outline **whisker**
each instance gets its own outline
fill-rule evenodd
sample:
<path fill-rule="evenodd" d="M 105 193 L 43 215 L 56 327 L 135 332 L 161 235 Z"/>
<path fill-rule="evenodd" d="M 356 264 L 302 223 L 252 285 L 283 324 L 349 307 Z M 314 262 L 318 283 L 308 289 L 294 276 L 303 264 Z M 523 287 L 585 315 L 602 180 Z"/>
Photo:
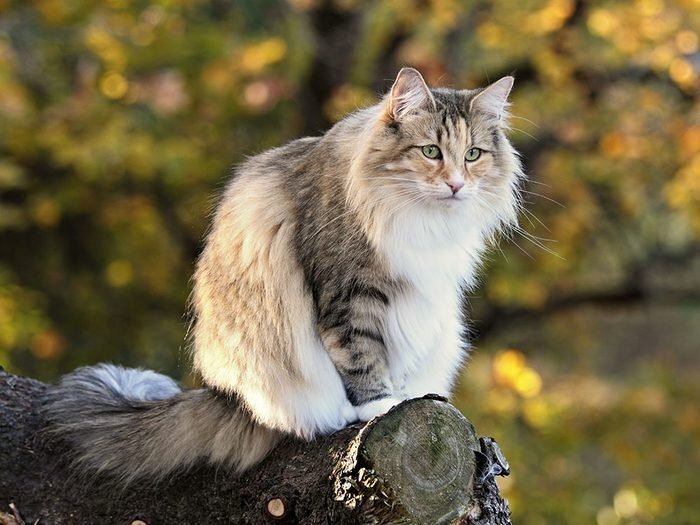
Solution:
<path fill-rule="evenodd" d="M 567 207 L 563 204 L 551 198 L 536 192 L 529 191 L 524 189 L 521 189 L 522 192 L 531 195 L 540 197 L 553 203 L 563 208 Z"/>
<path fill-rule="evenodd" d="M 548 188 L 552 188 L 552 186 L 537 180 L 532 179 L 528 179 L 528 182 L 544 186 Z"/>
<path fill-rule="evenodd" d="M 527 232 L 519 230 L 515 230 L 516 232 L 523 236 L 523 238 L 527 240 L 542 250 L 562 260 L 566 260 L 566 259 L 554 251 L 550 249 L 537 240 L 537 238 L 530 235 Z"/>
<path fill-rule="evenodd" d="M 540 241 L 547 242 L 557 243 L 560 242 L 556 239 L 553 239 L 544 237 L 540 237 L 535 235 L 519 226 L 515 228 L 521 231 L 520 232 Z"/>
<path fill-rule="evenodd" d="M 372 177 L 371 179 L 367 179 L 367 180 L 378 181 L 398 181 L 405 182 L 416 183 L 416 180 L 414 179 L 398 177 L 390 176 L 380 176 L 378 177 Z"/>
<path fill-rule="evenodd" d="M 428 198 L 426 195 L 420 194 L 416 194 L 410 199 L 400 204 L 392 210 L 387 213 L 390 215 L 396 215 L 396 213 L 407 206 L 420 202 Z"/>
<path fill-rule="evenodd" d="M 511 114 L 509 118 L 513 119 L 517 119 L 522 120 L 529 123 L 538 128 L 540 128 L 540 126 L 533 121 L 527 118 L 520 116 Z"/>
<path fill-rule="evenodd" d="M 551 233 L 551 231 L 534 213 L 528 210 L 524 207 L 522 207 L 520 211 L 521 211 L 527 216 L 531 217 L 536 221 L 544 228 L 549 232 Z M 530 223 L 532 224 L 531 220 Z"/>
<path fill-rule="evenodd" d="M 522 133 L 535 141 L 539 142 L 540 139 L 526 131 L 520 128 L 514 127 L 515 126 L 511 126 L 511 129 L 518 132 Z"/>
<path fill-rule="evenodd" d="M 530 225 L 534 228 L 535 228 L 535 224 L 532 221 L 529 216 L 525 214 L 526 215 L 523 215 Z M 520 211 L 524 211 L 524 209 Z"/>
<path fill-rule="evenodd" d="M 522 252 L 529 258 L 535 262 L 535 258 L 519 245 L 511 236 L 504 233 L 509 240 L 511 242 Z"/>

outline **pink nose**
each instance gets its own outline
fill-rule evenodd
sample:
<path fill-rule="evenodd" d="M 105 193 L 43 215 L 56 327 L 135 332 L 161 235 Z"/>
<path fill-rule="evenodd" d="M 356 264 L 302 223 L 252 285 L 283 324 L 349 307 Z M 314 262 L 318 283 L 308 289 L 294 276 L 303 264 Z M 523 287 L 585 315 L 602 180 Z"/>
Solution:
<path fill-rule="evenodd" d="M 446 181 L 446 183 L 451 190 L 454 196 L 464 185 L 464 181 L 454 181 L 450 180 L 452 181 Z"/>

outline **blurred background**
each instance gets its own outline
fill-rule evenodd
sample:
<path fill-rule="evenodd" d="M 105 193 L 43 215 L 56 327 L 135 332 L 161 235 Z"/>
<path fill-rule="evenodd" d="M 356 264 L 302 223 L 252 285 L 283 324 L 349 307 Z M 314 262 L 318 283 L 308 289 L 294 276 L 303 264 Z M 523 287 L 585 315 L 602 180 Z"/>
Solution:
<path fill-rule="evenodd" d="M 512 137 L 523 156 L 530 179 L 522 225 L 530 236 L 515 234 L 490 255 L 484 284 L 470 299 L 477 349 L 462 378 L 454 401 L 482 433 L 496 437 L 511 462 L 513 475 L 500 481 L 518 524 L 700 524 L 700 80 L 700 1 L 448 0 L 227 1 L 223 0 L 0 0 L 0 364 L 13 372 L 51 381 L 77 366 L 104 361 L 155 368 L 191 384 L 188 359 L 183 347 L 189 281 L 214 200 L 233 165 L 244 157 L 306 134 L 319 134 L 351 110 L 376 100 L 402 65 L 418 66 L 431 84 L 473 88 L 514 73 Z"/>

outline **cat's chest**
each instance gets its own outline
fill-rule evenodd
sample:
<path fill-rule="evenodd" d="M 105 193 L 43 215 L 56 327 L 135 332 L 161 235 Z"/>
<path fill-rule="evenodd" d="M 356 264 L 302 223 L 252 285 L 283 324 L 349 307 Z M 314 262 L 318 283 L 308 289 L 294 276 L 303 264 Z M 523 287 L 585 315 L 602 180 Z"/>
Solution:
<path fill-rule="evenodd" d="M 450 254 L 433 254 L 439 257 L 425 256 L 422 263 L 415 263 L 412 269 L 416 273 L 404 272 L 404 286 L 401 292 L 394 297 L 387 311 L 385 319 L 385 342 L 388 350 L 391 373 L 396 382 L 418 370 L 430 365 L 430 361 L 440 353 L 456 351 L 460 344 L 460 336 L 462 329 L 461 301 L 463 276 L 468 272 L 464 265 L 468 265 L 468 261 L 462 258 L 458 261 L 450 261 Z"/>
<path fill-rule="evenodd" d="M 407 291 L 396 298 L 388 309 L 386 316 L 386 343 L 391 354 L 395 354 L 397 358 L 407 360 L 420 359 L 437 346 L 447 333 L 459 329 L 458 289 L 455 287 L 443 288 L 437 293 L 427 295 L 415 289 Z"/>
<path fill-rule="evenodd" d="M 383 252 L 391 277 L 401 284 L 400 291 L 391 300 L 385 316 L 384 336 L 392 378 L 399 388 L 401 383 L 422 370 L 428 372 L 434 364 L 450 368 L 450 363 L 457 362 L 462 351 L 462 291 L 472 285 L 479 258 L 483 250 L 483 243 L 477 230 L 467 230 L 458 232 L 424 231 L 421 239 L 419 224 L 409 228 L 398 229 L 387 237 Z"/>

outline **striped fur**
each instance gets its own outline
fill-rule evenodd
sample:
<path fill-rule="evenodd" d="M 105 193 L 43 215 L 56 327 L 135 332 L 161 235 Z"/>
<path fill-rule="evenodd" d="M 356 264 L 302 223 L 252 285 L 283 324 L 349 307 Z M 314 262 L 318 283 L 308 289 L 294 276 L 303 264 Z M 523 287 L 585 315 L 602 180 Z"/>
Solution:
<path fill-rule="evenodd" d="M 125 484 L 141 477 L 156 481 L 174 472 L 183 470 L 201 461 L 225 465 L 241 472 L 264 457 L 278 442 L 281 435 L 254 423 L 248 413 L 232 398 L 208 389 L 181 391 L 171 379 L 151 371 L 130 369 L 108 364 L 83 367 L 63 377 L 55 387 L 49 389 L 44 400 L 44 411 L 50 423 L 49 431 L 72 444 L 72 458 L 80 469 L 89 473 L 106 473 Z"/>

